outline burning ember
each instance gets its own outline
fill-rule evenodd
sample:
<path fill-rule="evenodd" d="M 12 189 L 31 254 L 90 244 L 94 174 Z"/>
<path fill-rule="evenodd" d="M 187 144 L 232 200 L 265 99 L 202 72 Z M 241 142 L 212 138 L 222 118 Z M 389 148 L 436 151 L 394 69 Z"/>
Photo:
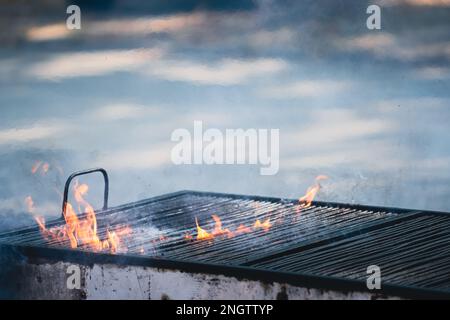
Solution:
<path fill-rule="evenodd" d="M 78 213 L 84 218 L 80 218 L 70 203 L 65 203 L 64 217 L 66 224 L 60 227 L 48 228 L 46 227 L 44 218 L 40 216 L 35 216 L 35 219 L 39 226 L 42 235 L 48 241 L 54 241 L 63 245 L 69 243 L 71 248 L 85 248 L 96 252 L 105 251 L 112 253 L 116 253 L 120 251 L 126 251 L 126 247 L 122 245 L 122 238 L 131 234 L 132 230 L 128 227 L 116 228 L 113 231 L 108 229 L 103 239 L 101 239 L 97 232 L 97 220 L 95 212 L 93 208 L 84 198 L 90 188 L 85 184 L 79 184 L 76 182 L 73 193 L 78 205 Z M 33 199 L 29 195 L 25 200 L 29 212 L 34 215 L 36 210 L 35 209 Z"/>

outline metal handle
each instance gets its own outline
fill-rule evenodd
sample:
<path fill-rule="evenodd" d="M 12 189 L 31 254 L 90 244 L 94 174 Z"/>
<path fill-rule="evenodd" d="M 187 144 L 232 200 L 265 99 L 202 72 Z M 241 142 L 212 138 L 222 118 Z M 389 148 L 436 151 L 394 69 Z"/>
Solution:
<path fill-rule="evenodd" d="M 105 184 L 104 195 L 104 199 L 103 210 L 106 210 L 108 206 L 109 183 L 109 178 L 106 170 L 102 168 L 96 168 L 92 169 L 81 171 L 76 172 L 71 174 L 68 178 L 65 185 L 63 200 L 62 209 L 62 213 L 63 219 L 65 214 L 68 198 L 68 194 L 70 186 L 70 185 L 73 179 L 78 176 L 90 174 L 95 172 L 99 172 L 103 174 Z"/>

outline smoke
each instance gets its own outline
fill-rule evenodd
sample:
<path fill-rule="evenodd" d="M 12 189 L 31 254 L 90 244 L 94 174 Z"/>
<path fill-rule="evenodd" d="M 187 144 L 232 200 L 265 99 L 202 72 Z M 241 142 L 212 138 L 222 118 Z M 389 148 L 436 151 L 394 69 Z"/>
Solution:
<path fill-rule="evenodd" d="M 62 201 L 60 193 L 63 189 L 64 173 L 61 171 L 63 166 L 67 166 L 68 161 L 64 161 L 64 152 L 60 150 L 42 150 L 31 148 L 28 150 L 23 150 L 12 148 L 4 148 L 0 156 L 0 232 L 20 227 L 34 225 L 34 220 L 25 201 L 26 197 L 33 197 L 37 211 L 44 216 L 50 218 L 54 218 L 59 214 Z"/>
<path fill-rule="evenodd" d="M 89 14 L 82 14 L 82 29 L 58 38 L 48 37 L 40 41 L 27 38 L 32 32 L 64 28 L 65 1 L 53 1 L 49 4 L 4 4 L 18 16 L 2 13 L 0 75 L 0 231 L 33 223 L 23 199 L 32 196 L 38 214 L 52 220 L 61 214 L 61 194 L 66 177 L 72 172 L 92 167 L 105 167 L 111 175 L 110 206 L 122 204 L 169 192 L 188 189 L 299 198 L 317 175 L 324 174 L 330 177 L 316 199 L 448 211 L 450 207 L 450 159 L 448 79 L 448 8 L 417 6 L 404 11 L 410 0 L 382 11 L 382 30 L 371 33 L 365 25 L 367 1 L 265 1 L 219 1 L 214 5 L 160 1 L 140 6 L 119 1 L 92 8 L 87 1 L 80 2 L 81 10 L 88 8 Z M 176 128 L 191 128 L 195 119 L 204 121 L 205 126 L 221 130 L 243 128 L 280 129 L 280 171 L 273 177 L 260 176 L 256 167 L 227 165 L 177 166 L 170 162 L 171 134 Z M 89 199 L 96 209 L 102 206 L 103 181 L 98 179 L 90 182 Z M 29 72 L 38 68 L 44 75 L 49 65 L 54 73 L 65 72 L 64 76 L 48 79 Z M 280 61 L 283 68 L 270 68 L 256 61 Z M 147 59 L 146 51 L 161 48 L 162 55 Z M 31 171 L 38 161 L 42 163 L 34 175 Z M 148 31 L 147 21 L 158 27 Z M 41 168 L 48 163 L 48 172 Z"/>

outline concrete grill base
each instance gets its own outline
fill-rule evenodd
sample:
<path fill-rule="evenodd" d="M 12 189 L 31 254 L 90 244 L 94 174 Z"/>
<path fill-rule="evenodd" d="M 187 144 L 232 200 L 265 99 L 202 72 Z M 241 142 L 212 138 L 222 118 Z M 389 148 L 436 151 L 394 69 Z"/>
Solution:
<path fill-rule="evenodd" d="M 74 261 L 57 261 L 58 257 L 54 259 L 48 259 L 44 257 L 36 259 L 18 252 L 13 246 L 6 249 L 12 254 L 3 254 L 0 267 L 0 290 L 2 298 L 25 299 L 182 299 L 190 300 L 195 299 L 219 299 L 242 300 L 265 299 L 273 300 L 280 299 L 396 299 L 397 297 L 368 292 L 329 290 L 321 288 L 310 288 L 278 282 L 249 279 L 221 274 L 210 274 L 177 270 L 155 267 L 132 265 L 124 265 L 109 263 L 78 263 Z M 74 283 L 74 269 L 79 271 L 79 288 L 72 288 Z M 93 254 L 82 252 L 73 252 L 80 256 Z M 1 252 L 5 253 L 5 247 Z"/>
<path fill-rule="evenodd" d="M 92 267 L 80 266 L 81 274 L 81 289 L 67 289 L 67 281 L 69 276 L 66 272 L 72 264 L 59 262 L 54 264 L 28 265 L 22 269 L 23 273 L 17 298 L 26 299 L 162 299 L 183 299 L 187 300 L 196 299 L 263 300 L 288 299 L 367 299 L 382 298 L 369 293 L 359 292 L 349 292 L 345 293 L 329 290 L 301 288 L 287 284 L 273 283 L 240 279 L 219 275 L 210 275 L 144 267 L 120 267 L 113 265 L 93 265 Z"/>

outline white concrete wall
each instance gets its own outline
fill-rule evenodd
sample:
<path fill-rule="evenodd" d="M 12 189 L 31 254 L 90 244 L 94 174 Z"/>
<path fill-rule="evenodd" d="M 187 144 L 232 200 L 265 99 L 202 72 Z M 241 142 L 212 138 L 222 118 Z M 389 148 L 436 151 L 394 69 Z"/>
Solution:
<path fill-rule="evenodd" d="M 268 299 L 272 300 L 281 298 L 296 299 L 368 299 L 381 298 L 366 292 L 340 292 L 329 290 L 303 288 L 279 283 L 268 283 L 261 281 L 244 280 L 226 276 L 183 272 L 179 271 L 135 266 L 120 266 L 107 264 L 88 266 L 80 266 L 81 274 L 81 289 L 67 289 L 67 269 L 72 264 L 59 262 L 54 264 L 26 265 L 23 271 L 26 276 L 22 277 L 21 298 L 38 299 L 42 298 L 49 299 L 189 299 L 250 299 Z"/>

